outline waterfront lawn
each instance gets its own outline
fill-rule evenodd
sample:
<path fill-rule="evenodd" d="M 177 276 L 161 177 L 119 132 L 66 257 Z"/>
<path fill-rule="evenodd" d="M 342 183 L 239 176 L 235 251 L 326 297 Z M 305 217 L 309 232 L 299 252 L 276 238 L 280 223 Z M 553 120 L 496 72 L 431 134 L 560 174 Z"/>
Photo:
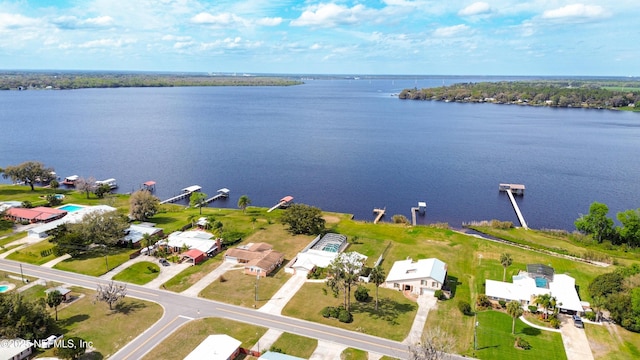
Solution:
<path fill-rule="evenodd" d="M 368 360 L 368 353 L 365 351 L 353 348 L 346 348 L 341 354 L 341 360 Z"/>
<path fill-rule="evenodd" d="M 72 287 L 71 289 L 74 294 L 78 294 L 80 298 L 57 312 L 59 320 L 57 324 L 66 338 L 77 336 L 87 341 L 92 341 L 97 353 L 89 358 L 96 359 L 101 359 L 109 357 L 160 319 L 163 313 L 162 307 L 155 303 L 127 297 L 114 306 L 114 311 L 110 311 L 108 305 L 103 302 L 94 302 L 95 292 L 84 288 Z"/>
<path fill-rule="evenodd" d="M 267 332 L 266 328 L 222 318 L 206 318 L 204 319 L 197 319 L 186 323 L 154 347 L 150 352 L 145 355 L 143 359 L 150 360 L 160 359 L 169 360 L 176 360 L 183 359 L 201 343 L 208 335 L 219 334 L 226 334 L 242 342 L 241 347 L 246 348 L 250 348 Z"/>
<path fill-rule="evenodd" d="M 222 254 L 219 254 L 212 258 L 206 258 L 206 260 L 197 265 L 187 267 L 178 274 L 163 284 L 163 288 L 175 292 L 182 292 L 194 284 L 219 266 L 222 262 Z"/>
<path fill-rule="evenodd" d="M 114 276 L 112 280 L 127 282 L 139 285 L 143 285 L 153 280 L 159 276 L 160 268 L 158 264 L 147 261 L 143 261 L 134 264 L 130 266 Z"/>
<path fill-rule="evenodd" d="M 23 238 L 27 236 L 28 233 L 26 231 L 22 232 L 14 233 L 5 237 L 1 239 L 0 240 L 0 248 L 2 248 L 6 251 L 7 250 L 6 245 L 10 243 Z M 10 229 L 9 232 L 11 232 Z"/>
<path fill-rule="evenodd" d="M 280 335 L 280 337 L 272 344 L 271 349 L 277 349 L 281 351 L 278 351 L 289 355 L 307 359 L 311 356 L 317 347 L 318 343 L 318 339 L 313 339 L 285 332 Z"/>
<path fill-rule="evenodd" d="M 83 254 L 73 258 L 67 259 L 55 265 L 54 268 L 61 270 L 73 272 L 97 277 L 104 274 L 129 260 L 129 256 L 134 251 L 130 249 L 118 248 L 107 248 L 108 252 L 104 253 L 92 252 Z"/>
<path fill-rule="evenodd" d="M 585 323 L 585 331 L 589 341 L 590 347 L 595 359 L 619 360 L 640 358 L 640 334 L 631 332 L 617 325 L 596 325 Z"/>
<path fill-rule="evenodd" d="M 408 334 L 418 309 L 417 303 L 404 297 L 401 291 L 379 288 L 379 310 L 375 311 L 375 287 L 370 284 L 365 285 L 370 289 L 369 293 L 372 297 L 369 302 L 361 303 L 357 302 L 353 296 L 354 288 L 352 289 L 351 310 L 353 317 L 353 323 L 343 323 L 331 318 L 324 318 L 321 314 L 321 310 L 327 306 L 338 306 L 342 304 L 342 293 L 336 298 L 324 283 L 312 283 L 306 282 L 289 302 L 282 311 L 283 315 L 289 316 L 377 336 L 398 341 L 404 340 Z"/>
<path fill-rule="evenodd" d="M 55 244 L 51 243 L 46 240 L 36 243 L 19 250 L 17 250 L 7 256 L 7 259 L 28 263 L 36 265 L 41 265 L 47 262 L 56 258 L 53 252 L 49 250 L 54 248 Z M 46 256 L 41 256 L 46 253 Z"/>
<path fill-rule="evenodd" d="M 260 307 L 268 302 L 269 300 L 291 276 L 284 271 L 282 266 L 273 273 L 266 277 L 261 277 L 257 282 L 255 276 L 244 274 L 243 269 L 235 269 L 227 271 L 223 276 L 203 289 L 199 296 L 209 299 L 246 307 Z M 257 284 L 257 289 L 258 301 L 255 300 L 256 292 L 256 282 Z"/>
<path fill-rule="evenodd" d="M 477 313 L 477 320 L 479 324 L 477 329 L 478 341 L 478 348 L 473 356 L 480 359 L 555 359 L 562 360 L 567 359 L 560 333 L 544 331 L 530 327 L 519 320 L 516 320 L 515 336 L 511 334 L 512 322 L 512 318 L 505 313 L 490 310 Z M 518 336 L 526 340 L 531 345 L 531 349 L 527 350 L 523 350 L 519 349 L 514 346 L 515 340 Z"/>

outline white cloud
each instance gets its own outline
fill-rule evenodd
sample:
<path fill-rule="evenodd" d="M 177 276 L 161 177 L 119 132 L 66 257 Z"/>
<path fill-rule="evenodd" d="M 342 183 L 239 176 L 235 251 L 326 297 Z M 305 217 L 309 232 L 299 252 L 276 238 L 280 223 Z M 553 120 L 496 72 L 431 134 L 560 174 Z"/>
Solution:
<path fill-rule="evenodd" d="M 271 18 L 266 17 L 264 18 L 259 19 L 255 22 L 257 25 L 266 26 L 276 26 L 281 24 L 283 19 L 281 17 L 277 17 Z"/>
<path fill-rule="evenodd" d="M 461 35 L 466 32 L 470 29 L 470 27 L 464 24 L 459 24 L 461 25 L 457 25 L 446 27 L 442 27 L 435 30 L 434 29 L 433 35 L 437 37 L 452 37 L 456 36 Z"/>
<path fill-rule="evenodd" d="M 18 14 L 0 13 L 0 29 L 14 29 L 35 26 L 40 22 L 37 19 L 31 18 Z"/>
<path fill-rule="evenodd" d="M 314 50 L 318 50 L 322 48 L 321 44 L 315 43 L 309 47 L 311 48 L 309 49 Z"/>
<path fill-rule="evenodd" d="M 96 40 L 88 41 L 77 46 L 80 48 L 118 48 L 127 45 L 135 43 L 137 41 L 130 39 L 100 39 Z"/>
<path fill-rule="evenodd" d="M 222 13 L 215 15 L 208 13 L 202 12 L 192 17 L 191 21 L 196 24 L 219 25 L 223 26 L 231 24 L 240 20 L 240 18 L 233 14 L 227 13 Z"/>
<path fill-rule="evenodd" d="M 309 26 L 332 27 L 338 25 L 350 25 L 359 22 L 366 11 L 366 9 L 361 3 L 350 8 L 333 3 L 321 4 L 311 6 L 301 14 L 299 18 L 291 21 L 291 26 Z"/>
<path fill-rule="evenodd" d="M 164 35 L 161 39 L 165 41 L 171 41 L 186 42 L 191 40 L 192 39 L 191 36 L 182 36 L 168 35 Z"/>
<path fill-rule="evenodd" d="M 458 12 L 458 15 L 463 16 L 470 16 L 487 14 L 491 12 L 491 7 L 488 3 L 484 2 L 476 2 L 462 9 Z"/>
<path fill-rule="evenodd" d="M 589 19 L 607 17 L 608 13 L 603 7 L 595 5 L 572 4 L 559 8 L 545 11 L 542 15 L 542 18 L 547 19 L 555 19 L 553 20 L 562 19 Z"/>

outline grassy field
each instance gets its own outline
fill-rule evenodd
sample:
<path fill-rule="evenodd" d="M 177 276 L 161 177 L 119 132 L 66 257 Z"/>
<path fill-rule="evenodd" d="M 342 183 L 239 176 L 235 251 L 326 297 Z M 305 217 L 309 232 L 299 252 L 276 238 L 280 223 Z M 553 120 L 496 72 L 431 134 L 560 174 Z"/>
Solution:
<path fill-rule="evenodd" d="M 216 269 L 222 261 L 222 254 L 219 254 L 212 258 L 206 258 L 206 260 L 197 265 L 191 266 L 188 267 L 172 278 L 163 284 L 165 289 L 176 292 L 182 292 L 198 281 L 207 274 Z"/>
<path fill-rule="evenodd" d="M 55 245 L 46 240 L 44 240 L 37 243 L 31 245 L 27 247 L 16 251 L 8 255 L 7 259 L 28 263 L 37 265 L 41 265 L 47 262 L 56 258 L 52 251 L 47 255 L 43 257 L 41 256 L 43 252 L 47 252 L 52 249 L 53 249 Z"/>
<path fill-rule="evenodd" d="M 12 233 L 8 232 L 7 234 L 3 235 L 3 237 L 0 241 L 0 248 L 3 250 L 7 250 L 9 249 L 5 249 L 5 246 L 10 243 L 23 238 L 27 236 L 27 232 L 26 231 L 24 232 Z"/>
<path fill-rule="evenodd" d="M 267 303 L 268 301 L 290 277 L 282 268 L 266 277 L 262 277 L 256 281 L 256 276 L 247 275 L 240 269 L 229 270 L 220 278 L 205 288 L 200 294 L 201 297 L 247 307 L 253 307 L 254 305 L 258 308 Z M 257 282 L 258 301 L 255 300 L 256 294 L 256 284 Z"/>
<path fill-rule="evenodd" d="M 482 359 L 503 359 L 507 360 L 516 359 L 546 359 L 550 360 L 555 359 L 562 360 L 566 358 L 561 336 L 559 333 L 543 331 L 530 327 L 519 320 L 516 320 L 515 336 L 511 334 L 512 318 L 505 313 L 494 311 L 484 311 L 477 314 L 477 320 L 479 324 L 477 329 L 478 339 L 478 348 L 472 356 Z M 516 336 L 523 337 L 531 346 L 531 350 L 523 350 L 519 349 L 514 346 Z"/>
<path fill-rule="evenodd" d="M 633 333 L 615 325 L 599 325 L 585 324 L 585 331 L 589 340 L 590 346 L 595 359 L 617 360 L 632 359 L 636 359 L 640 358 L 640 334 Z"/>
<path fill-rule="evenodd" d="M 289 302 L 282 311 L 283 315 L 289 316 L 377 336 L 387 338 L 401 342 L 408 334 L 418 308 L 417 303 L 404 297 L 401 292 L 384 288 L 379 289 L 379 308 L 376 312 L 374 300 L 364 303 L 359 303 L 354 298 L 352 289 L 351 311 L 353 315 L 353 323 L 343 323 L 331 318 L 324 318 L 321 314 L 321 310 L 326 306 L 338 306 L 342 304 L 342 294 L 337 298 L 333 296 L 330 290 L 325 291 L 326 287 L 324 283 L 305 283 Z M 373 285 L 366 285 L 371 288 L 369 293 L 373 296 L 375 291 Z"/>
<path fill-rule="evenodd" d="M 174 360 L 183 359 L 205 339 L 208 335 L 217 334 L 226 334 L 242 342 L 241 347 L 246 348 L 251 348 L 268 329 L 265 328 L 221 318 L 205 318 L 191 321 L 178 329 L 156 346 L 142 359 L 151 360 L 159 359 L 168 360 Z"/>
<path fill-rule="evenodd" d="M 318 340 L 305 337 L 285 332 L 272 344 L 271 349 L 279 349 L 282 353 L 307 359 L 313 354 L 318 344 Z"/>
<path fill-rule="evenodd" d="M 130 249 L 109 249 L 107 253 L 103 253 L 102 255 L 94 253 L 88 253 L 75 258 L 71 258 L 63 261 L 55 265 L 54 268 L 61 270 L 68 271 L 93 276 L 99 276 L 105 274 L 109 270 L 113 269 L 129 260 L 129 255 L 134 251 Z"/>
<path fill-rule="evenodd" d="M 160 268 L 158 264 L 146 261 L 142 261 L 134 264 L 120 272 L 113 277 L 113 280 L 127 282 L 139 285 L 143 285 L 155 279 L 159 274 Z"/>
<path fill-rule="evenodd" d="M 368 353 L 364 351 L 357 349 L 351 348 L 347 348 L 342 352 L 340 360 L 368 360 Z"/>

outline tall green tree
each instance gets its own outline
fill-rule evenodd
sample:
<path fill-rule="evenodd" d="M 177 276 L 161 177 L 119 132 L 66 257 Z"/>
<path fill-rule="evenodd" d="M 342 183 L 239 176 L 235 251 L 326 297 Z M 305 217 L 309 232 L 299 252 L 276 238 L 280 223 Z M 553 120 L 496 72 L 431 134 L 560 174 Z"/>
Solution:
<path fill-rule="evenodd" d="M 23 182 L 30 186 L 31 190 L 34 191 L 34 184 L 38 179 L 42 181 L 47 182 L 56 178 L 53 174 L 54 170 L 53 168 L 46 168 L 41 162 L 33 161 L 28 161 L 18 165 L 6 167 L 2 173 L 3 178 L 10 178 L 14 182 Z"/>
<path fill-rule="evenodd" d="M 131 195 L 129 200 L 130 210 L 130 215 L 134 220 L 143 221 L 147 220 L 157 213 L 160 204 L 160 200 L 150 192 L 145 190 L 140 190 L 135 192 Z"/>
<path fill-rule="evenodd" d="M 301 234 L 316 235 L 322 233 L 325 229 L 325 221 L 322 217 L 322 211 L 318 208 L 303 204 L 293 204 L 283 212 L 281 219 L 282 223 L 289 226 L 288 231 L 294 234 Z"/>
<path fill-rule="evenodd" d="M 239 199 L 237 204 L 240 209 L 242 209 L 243 213 L 244 213 L 246 209 L 251 203 L 251 202 L 250 198 L 246 195 L 242 195 Z"/>
<path fill-rule="evenodd" d="M 517 301 L 514 300 L 507 303 L 506 310 L 508 314 L 512 317 L 512 334 L 515 334 L 515 320 L 523 314 L 523 310 L 521 304 Z"/>
<path fill-rule="evenodd" d="M 199 213 L 202 214 L 202 207 L 206 206 L 207 193 L 206 195 L 205 193 L 198 191 L 194 191 L 190 196 L 190 206 L 193 207 L 199 207 Z"/>
<path fill-rule="evenodd" d="M 384 282 L 386 278 L 386 274 L 383 268 L 379 265 L 378 265 L 374 267 L 373 267 L 369 275 L 369 281 L 376 285 L 376 289 L 375 310 L 378 310 L 378 302 L 379 298 L 378 293 L 379 286 Z"/>
<path fill-rule="evenodd" d="M 508 267 L 513 263 L 512 258 L 510 254 L 508 253 L 502 253 L 500 257 L 500 262 L 503 267 L 503 282 L 505 281 L 506 277 L 506 271 Z"/>
<path fill-rule="evenodd" d="M 129 227 L 126 217 L 120 214 L 116 211 L 94 211 L 83 216 L 82 220 L 78 223 L 70 225 L 70 230 L 93 244 L 108 245 L 115 245 L 119 240 L 123 239 L 125 230 Z"/>
<path fill-rule="evenodd" d="M 28 339 L 42 339 L 49 335 L 53 329 L 54 322 L 46 307 L 44 299 L 40 298 L 34 301 L 25 299 L 20 293 L 10 293 L 8 294 L 0 294 L 0 327 L 0 338 L 5 339 L 19 338 Z"/>
<path fill-rule="evenodd" d="M 327 269 L 329 277 L 326 283 L 336 295 L 342 292 L 344 297 L 344 308 L 348 313 L 350 310 L 350 300 L 351 288 L 359 282 L 359 276 L 363 266 L 363 260 L 357 252 L 342 252 L 329 265 Z"/>
<path fill-rule="evenodd" d="M 635 210 L 631 209 L 625 211 L 619 212 L 616 216 L 622 225 L 618 230 L 620 237 L 623 243 L 626 243 L 633 247 L 640 246 L 640 209 Z"/>
<path fill-rule="evenodd" d="M 55 320 L 58 321 L 58 314 L 57 307 L 62 303 L 63 299 L 64 299 L 62 295 L 58 290 L 55 290 L 48 293 L 46 298 L 46 302 L 49 307 L 54 309 L 55 311 Z"/>
<path fill-rule="evenodd" d="M 590 206 L 589 212 L 587 215 L 583 215 L 575 221 L 574 226 L 575 224 L 577 230 L 592 235 L 596 239 L 598 243 L 602 243 L 603 240 L 612 234 L 613 226 L 613 220 L 607 217 L 609 209 L 606 205 L 598 202 L 593 202 Z"/>

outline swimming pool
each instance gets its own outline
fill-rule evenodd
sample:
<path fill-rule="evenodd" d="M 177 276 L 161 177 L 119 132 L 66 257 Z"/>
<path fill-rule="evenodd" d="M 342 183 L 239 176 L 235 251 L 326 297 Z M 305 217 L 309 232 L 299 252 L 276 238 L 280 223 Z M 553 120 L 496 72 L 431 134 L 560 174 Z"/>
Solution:
<path fill-rule="evenodd" d="M 0 293 L 3 293 L 9 290 L 11 288 L 7 285 L 0 285 Z"/>
<path fill-rule="evenodd" d="M 536 287 L 541 288 L 546 288 L 548 283 L 546 278 L 540 277 L 536 277 L 535 279 Z"/>
<path fill-rule="evenodd" d="M 341 244 L 337 244 L 333 243 L 335 244 L 329 244 L 322 248 L 324 249 L 321 250 L 325 251 L 330 252 L 338 252 L 340 245 Z"/>
<path fill-rule="evenodd" d="M 79 210 L 83 208 L 82 206 L 75 205 L 71 205 L 65 205 L 57 209 L 62 210 L 69 212 L 74 212 Z"/>

